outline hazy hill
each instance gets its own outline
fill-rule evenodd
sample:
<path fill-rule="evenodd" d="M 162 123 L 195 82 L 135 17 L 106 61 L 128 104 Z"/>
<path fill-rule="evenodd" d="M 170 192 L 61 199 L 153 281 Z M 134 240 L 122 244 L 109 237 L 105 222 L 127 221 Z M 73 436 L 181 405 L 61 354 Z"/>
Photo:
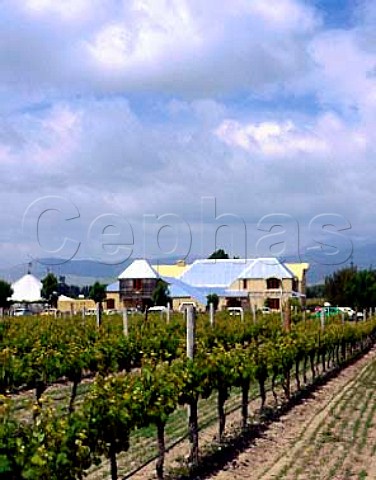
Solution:
<path fill-rule="evenodd" d="M 57 262 L 55 258 L 53 262 L 49 258 L 40 260 L 41 262 L 33 262 L 31 272 L 39 278 L 43 278 L 49 270 L 57 276 L 65 276 L 67 283 L 81 286 L 85 285 L 89 285 L 97 281 L 104 283 L 109 283 L 115 280 L 122 271 L 130 264 L 132 259 L 118 265 L 108 265 L 91 260 L 79 259 L 72 260 L 63 264 L 63 259 L 60 264 L 56 266 Z M 367 244 L 369 245 L 357 246 L 354 249 L 352 261 L 360 268 L 376 267 L 376 244 Z M 342 265 L 322 265 L 311 262 L 308 274 L 308 284 L 315 284 L 323 282 L 326 275 L 330 274 L 336 270 L 350 265 L 350 260 Z M 0 278 L 13 282 L 28 272 L 28 263 L 8 268 L 0 268 Z M 158 259 L 151 260 L 154 263 L 174 263 L 179 259 L 171 257 L 169 261 Z M 298 261 L 305 261 L 305 258 L 300 259 L 295 256 L 288 256 L 284 259 L 291 262 Z M 198 257 L 192 257 L 191 261 Z M 55 263 L 55 265 L 50 265 L 51 263 Z"/>

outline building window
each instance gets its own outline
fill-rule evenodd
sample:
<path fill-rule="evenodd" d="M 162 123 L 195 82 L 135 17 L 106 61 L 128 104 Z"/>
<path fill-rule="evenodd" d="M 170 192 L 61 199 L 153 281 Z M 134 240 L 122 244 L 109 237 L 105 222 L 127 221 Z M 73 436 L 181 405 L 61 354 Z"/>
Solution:
<path fill-rule="evenodd" d="M 281 285 L 281 281 L 279 279 L 275 278 L 271 278 L 267 279 L 267 289 L 279 289 Z"/>
<path fill-rule="evenodd" d="M 243 279 L 243 289 L 246 290 L 247 290 L 247 279 Z"/>
<path fill-rule="evenodd" d="M 133 286 L 134 290 L 138 291 L 142 290 L 142 279 L 134 279 L 133 282 Z"/>
<path fill-rule="evenodd" d="M 269 298 L 268 301 L 268 305 L 270 309 L 275 310 L 279 310 L 280 308 L 280 300 L 277 298 Z"/>
<path fill-rule="evenodd" d="M 115 309 L 115 300 L 113 299 L 107 299 L 106 301 L 107 309 Z"/>

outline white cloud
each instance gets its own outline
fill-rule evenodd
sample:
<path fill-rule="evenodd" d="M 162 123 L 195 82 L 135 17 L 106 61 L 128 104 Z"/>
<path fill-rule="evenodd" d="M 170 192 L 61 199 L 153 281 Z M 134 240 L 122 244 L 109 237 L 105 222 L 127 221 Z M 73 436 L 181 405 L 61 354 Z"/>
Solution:
<path fill-rule="evenodd" d="M 132 38 L 130 33 L 121 25 L 114 24 L 112 25 L 108 25 L 99 32 L 97 34 L 94 43 L 88 47 L 96 61 L 100 62 L 104 67 L 111 68 L 121 68 L 125 66 L 127 62 L 127 57 L 132 53 Z"/>
<path fill-rule="evenodd" d="M 328 145 L 324 138 L 312 131 L 300 129 L 290 120 L 281 123 L 275 122 L 262 122 L 258 124 L 249 123 L 244 125 L 237 121 L 226 119 L 215 131 L 216 135 L 223 141 L 230 146 L 239 147 L 252 154 L 258 154 L 260 153 L 266 157 L 289 157 L 304 154 L 317 154 L 322 155 L 328 153 Z"/>
<path fill-rule="evenodd" d="M 195 223 L 200 216 L 200 196 L 217 196 L 219 210 L 233 212 L 252 222 L 277 209 L 306 220 L 311 214 L 329 210 L 341 212 L 352 220 L 373 222 L 363 205 L 373 205 L 375 175 L 376 116 L 374 19 L 369 12 L 360 16 L 353 28 L 327 30 L 318 10 L 301 0 L 234 0 L 230 2 L 191 0 L 85 0 L 53 2 L 48 0 L 6 1 L 1 4 L 3 25 L 0 35 L 0 173 L 3 184 L 1 221 L 17 240 L 16 227 L 26 206 L 39 195 L 58 194 L 72 198 L 78 205 L 85 223 L 97 214 L 114 211 L 136 219 L 149 212 L 160 214 L 173 211 Z"/>
<path fill-rule="evenodd" d="M 84 0 L 55 2 L 48 0 L 34 0 L 11 2 L 7 0 L 2 4 L 4 25 L 0 47 L 0 78 L 12 85 L 12 89 L 28 87 L 31 92 L 47 87 L 54 91 L 90 93 L 120 93 L 126 91 L 166 92 L 170 94 L 199 95 L 218 94 L 239 88 L 245 91 L 263 91 L 304 72 L 309 66 L 309 56 L 306 49 L 307 43 L 319 25 L 314 9 L 297 0 L 282 0 L 269 2 L 237 0 L 223 5 L 213 1 L 161 0 L 93 1 Z"/>
<path fill-rule="evenodd" d="M 87 21 L 88 17 L 92 17 L 95 12 L 97 16 L 100 9 L 104 8 L 105 4 L 102 0 L 61 0 L 57 1 L 53 0 L 16 0 L 15 4 L 28 13 L 36 17 L 47 17 L 56 16 L 56 18 L 65 22 L 79 22 L 79 23 Z"/>
<path fill-rule="evenodd" d="M 362 38 L 358 31 L 332 31 L 319 34 L 312 42 L 310 48 L 312 56 L 317 65 L 317 69 L 315 73 L 315 80 L 319 95 L 323 101 L 336 103 L 348 107 L 364 107 L 370 102 L 376 106 L 376 79 L 374 72 L 376 65 L 376 54 L 371 52 L 362 44 Z"/>
<path fill-rule="evenodd" d="M 270 28 L 276 29 L 278 31 L 289 31 L 293 30 L 297 31 L 306 32 L 315 29 L 319 22 L 319 18 L 312 9 L 307 8 L 307 6 L 295 1 L 289 0 L 270 0 L 266 2 L 262 0 L 255 0 L 252 2 L 247 2 L 249 11 L 253 14 L 260 18 L 261 22 L 266 22 Z"/>
<path fill-rule="evenodd" d="M 305 224 L 315 214 L 330 211 L 342 213 L 352 221 L 363 218 L 358 205 L 372 198 L 376 179 L 372 165 L 371 148 L 366 128 L 358 125 L 348 126 L 339 115 L 330 112 L 299 122 L 296 118 L 251 122 L 237 118 L 230 121 L 227 107 L 209 100 L 196 102 L 174 102 L 174 108 L 168 105 L 159 106 L 164 113 L 162 121 L 146 122 L 121 98 L 107 100 L 90 98 L 68 105 L 62 102 L 33 115 L 22 112 L 9 121 L 14 130 L 14 142 L 6 144 L 0 141 L 0 173 L 3 179 L 3 200 L 8 206 L 2 217 L 15 236 L 24 211 L 30 202 L 43 195 L 60 195 L 73 201 L 81 212 L 80 222 L 72 223 L 72 238 L 80 235 L 95 217 L 103 213 L 118 213 L 142 230 L 143 214 L 175 213 L 195 226 L 199 221 L 202 196 L 215 196 L 218 203 L 218 213 L 230 212 L 241 216 L 252 225 L 263 215 L 278 211 L 292 215 Z M 141 249 L 142 237 L 140 233 L 136 238 L 137 248 Z"/>

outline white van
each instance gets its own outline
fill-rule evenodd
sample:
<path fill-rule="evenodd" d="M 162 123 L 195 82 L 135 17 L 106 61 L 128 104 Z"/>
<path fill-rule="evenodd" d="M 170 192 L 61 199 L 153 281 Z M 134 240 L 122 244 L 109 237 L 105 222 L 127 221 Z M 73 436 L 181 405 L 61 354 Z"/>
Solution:
<path fill-rule="evenodd" d="M 351 319 L 355 318 L 355 315 L 356 313 L 352 308 L 348 307 L 338 307 L 339 310 L 345 314 Z"/>
<path fill-rule="evenodd" d="M 148 309 L 148 312 L 163 312 L 167 310 L 167 307 L 163 306 L 153 306 Z"/>
<path fill-rule="evenodd" d="M 19 307 L 21 308 L 17 308 L 13 311 L 13 315 L 16 316 L 28 316 L 32 315 L 32 311 L 25 307 Z"/>
<path fill-rule="evenodd" d="M 242 307 L 227 307 L 227 312 L 229 312 L 230 316 L 242 316 L 244 313 L 244 311 Z"/>

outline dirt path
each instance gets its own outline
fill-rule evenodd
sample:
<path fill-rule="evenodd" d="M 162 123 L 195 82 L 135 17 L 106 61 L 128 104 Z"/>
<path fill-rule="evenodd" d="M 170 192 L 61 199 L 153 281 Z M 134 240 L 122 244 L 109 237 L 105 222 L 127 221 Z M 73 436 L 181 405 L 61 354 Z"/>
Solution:
<path fill-rule="evenodd" d="M 248 479 L 267 480 L 319 480 L 376 479 L 376 352 L 374 348 L 370 353 L 342 372 L 338 376 L 316 391 L 312 397 L 294 408 L 269 427 L 265 434 L 222 470 L 210 478 L 210 480 L 244 480 Z"/>

